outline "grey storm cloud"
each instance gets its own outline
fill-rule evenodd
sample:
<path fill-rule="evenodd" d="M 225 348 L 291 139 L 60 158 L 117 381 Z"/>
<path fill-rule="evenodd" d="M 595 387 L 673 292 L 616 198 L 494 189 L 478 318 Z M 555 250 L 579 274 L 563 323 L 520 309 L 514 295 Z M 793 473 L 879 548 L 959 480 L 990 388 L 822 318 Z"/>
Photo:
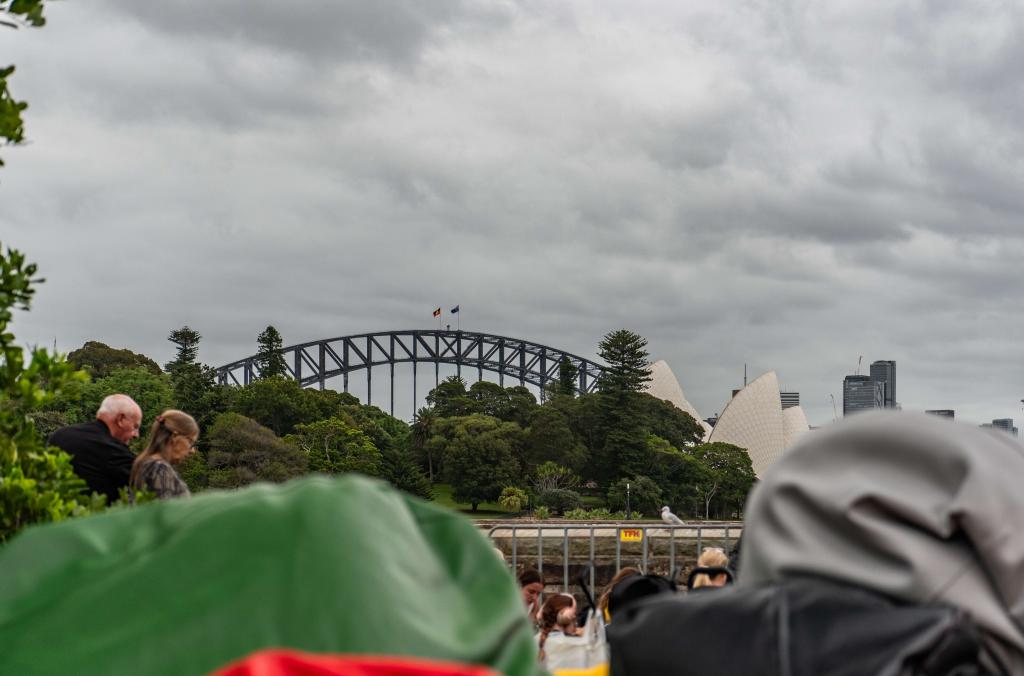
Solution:
<path fill-rule="evenodd" d="M 1022 349 L 1007 337 L 1024 333 L 1017 300 L 1024 238 L 1021 197 L 1024 91 L 1020 78 L 1022 12 L 1002 4 L 766 1 L 713 3 L 468 0 L 291 3 L 103 0 L 49 5 L 46 29 L 8 33 L 16 97 L 28 99 L 28 146 L 2 149 L 7 166 L 0 174 L 0 238 L 26 251 L 47 278 L 31 313 L 18 315 L 14 329 L 24 341 L 73 349 L 90 338 L 168 359 L 168 330 L 187 323 L 203 332 L 202 359 L 218 365 L 252 353 L 257 333 L 272 322 L 290 343 L 365 331 L 431 326 L 433 307 L 460 304 L 462 328 L 530 339 L 592 357 L 602 334 L 623 326 L 649 337 L 652 356 L 668 360 L 693 403 L 707 415 L 721 410 L 747 365 L 751 377 L 774 368 L 785 388 L 801 392 L 812 423 L 826 423 L 857 358 L 898 360 L 902 401 L 907 408 L 951 407 L 976 422 L 1019 414 Z"/>
<path fill-rule="evenodd" d="M 405 67 L 417 61 L 422 50 L 445 28 L 458 27 L 476 30 L 498 28 L 508 20 L 508 12 L 495 3 L 483 5 L 465 0 L 434 0 L 427 2 L 412 0 L 377 0 L 371 3 L 352 0 L 314 0 L 299 4 L 226 0 L 213 5 L 199 0 L 181 0 L 158 3 L 137 3 L 130 0 L 104 0 L 104 4 L 113 11 L 133 18 L 153 30 L 179 36 L 188 41 L 209 39 L 228 42 L 240 47 L 262 46 L 283 51 L 307 59 L 381 62 Z"/>

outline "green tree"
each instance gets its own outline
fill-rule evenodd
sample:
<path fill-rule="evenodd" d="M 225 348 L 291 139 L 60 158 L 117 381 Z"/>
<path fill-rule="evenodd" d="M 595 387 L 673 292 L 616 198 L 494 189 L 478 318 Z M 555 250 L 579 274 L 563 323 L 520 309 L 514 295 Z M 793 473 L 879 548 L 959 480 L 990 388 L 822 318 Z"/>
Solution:
<path fill-rule="evenodd" d="M 672 446 L 664 439 L 651 434 L 648 438 L 648 444 L 652 454 L 649 472 L 650 478 L 656 482 L 661 489 L 664 503 L 672 507 L 674 512 L 700 514 L 704 510 L 697 508 L 703 503 L 697 495 L 698 488 L 705 482 L 707 472 L 703 465 L 687 451 L 682 451 Z"/>
<path fill-rule="evenodd" d="M 165 365 L 165 369 L 173 375 L 176 370 L 185 366 L 196 365 L 199 345 L 202 335 L 186 325 L 178 329 L 172 330 L 167 339 L 177 346 L 175 358 Z"/>
<path fill-rule="evenodd" d="M 570 469 L 553 462 L 546 462 L 536 468 L 534 475 L 534 489 L 537 494 L 553 490 L 573 490 L 579 486 L 579 477 Z"/>
<path fill-rule="evenodd" d="M 469 415 L 480 412 L 478 401 L 470 397 L 464 380 L 457 376 L 450 376 L 442 381 L 427 394 L 426 401 L 438 417 L 445 418 Z"/>
<path fill-rule="evenodd" d="M 296 425 L 313 422 L 318 419 L 332 417 L 338 410 L 326 397 L 309 397 L 297 381 L 279 376 L 275 376 L 254 381 L 237 391 L 232 402 L 231 410 L 245 416 L 253 419 L 273 430 L 275 434 L 282 436 L 292 433 Z"/>
<path fill-rule="evenodd" d="M 175 392 L 176 407 L 194 416 L 202 429 L 211 425 L 217 416 L 229 409 L 235 393 L 234 388 L 216 383 L 215 370 L 197 360 L 201 334 L 187 326 L 170 332 L 168 340 L 177 346 L 175 358 L 165 365 Z M 200 443 L 206 446 L 202 437 Z"/>
<path fill-rule="evenodd" d="M 430 481 L 422 471 L 417 463 L 409 454 L 390 449 L 382 451 L 383 460 L 381 476 L 397 488 L 427 500 L 433 500 L 433 489 Z"/>
<path fill-rule="evenodd" d="M 579 370 L 568 357 L 563 357 L 559 364 L 558 379 L 554 384 L 554 388 L 552 394 L 558 395 L 573 396 L 577 393 Z"/>
<path fill-rule="evenodd" d="M 433 435 L 435 425 L 439 419 L 432 407 L 427 406 L 421 408 L 416 412 L 412 426 L 412 447 L 425 464 L 430 482 L 434 483 L 435 471 L 440 474 L 443 455 L 443 447 L 427 444 Z"/>
<path fill-rule="evenodd" d="M 380 450 L 374 445 L 368 436 L 349 422 L 338 417 L 296 426 L 294 433 L 284 439 L 296 446 L 308 456 L 309 471 L 332 474 L 348 472 L 357 472 L 371 476 L 380 476 L 383 460 Z"/>
<path fill-rule="evenodd" d="M 502 420 L 515 423 L 522 428 L 528 426 L 532 416 L 538 407 L 537 399 L 529 389 L 523 386 L 513 386 L 506 389 L 508 400 L 508 408 Z"/>
<path fill-rule="evenodd" d="M 28 310 L 34 290 L 36 266 L 27 262 L 19 251 L 0 247 L 0 541 L 5 541 L 27 525 L 39 522 L 57 521 L 103 508 L 102 496 L 84 496 L 85 483 L 73 473 L 68 454 L 55 448 L 47 448 L 28 412 L 44 408 L 68 383 L 87 379 L 86 374 L 74 371 L 62 358 L 43 349 L 35 349 L 26 361 L 22 348 L 16 346 L 14 335 L 8 331 L 14 307 Z"/>
<path fill-rule="evenodd" d="M 550 461 L 570 468 L 575 472 L 581 472 L 587 460 L 586 448 L 575 437 L 564 414 L 552 407 L 544 406 L 536 409 L 525 432 L 524 443 L 524 458 L 526 471 L 530 472 L 543 463 Z"/>
<path fill-rule="evenodd" d="M 594 451 L 595 472 L 599 481 L 605 485 L 620 477 L 636 475 L 644 471 L 648 463 L 645 422 L 641 400 L 643 390 L 650 377 L 646 339 L 630 331 L 624 329 L 608 333 L 599 344 L 599 355 L 607 364 L 599 383 L 599 412 L 603 441 L 602 446 Z"/>
<path fill-rule="evenodd" d="M 283 344 L 282 337 L 275 327 L 270 325 L 257 337 L 258 349 L 255 361 L 261 378 L 276 376 L 284 376 L 288 373 L 286 363 L 281 351 Z"/>
<path fill-rule="evenodd" d="M 116 349 L 97 341 L 87 341 L 82 347 L 69 353 L 67 357 L 68 363 L 77 369 L 85 370 L 93 378 L 102 378 L 118 370 L 138 367 L 143 368 L 155 375 L 162 374 L 161 369 L 155 361 L 144 355 L 133 352 L 127 349 Z"/>
<path fill-rule="evenodd" d="M 24 141 L 24 126 L 21 114 L 27 107 L 27 103 L 15 100 L 9 89 L 8 80 L 15 70 L 14 65 L 0 68 L 0 140 L 5 144 L 16 144 Z M 45 23 L 42 0 L 0 0 L 0 26 L 11 28 L 26 27 L 42 27 Z M 2 158 L 0 158 L 0 167 L 4 166 Z"/>
<path fill-rule="evenodd" d="M 280 438 L 269 429 L 251 419 L 229 411 L 218 416 L 208 432 L 210 450 L 207 455 L 208 481 L 210 488 L 235 488 L 259 481 L 281 482 L 306 473 L 308 469 L 308 460 L 306 455 L 292 444 Z"/>
<path fill-rule="evenodd" d="M 649 433 L 654 434 L 666 440 L 674 447 L 680 449 L 694 446 L 703 440 L 704 431 L 700 424 L 689 414 L 681 410 L 667 400 L 660 400 L 648 394 L 644 393 L 639 395 L 638 402 L 644 424 Z"/>
<path fill-rule="evenodd" d="M 428 443 L 443 448 L 445 479 L 452 485 L 453 496 L 457 501 L 470 503 L 474 512 L 481 502 L 496 500 L 505 486 L 516 484 L 520 476 L 515 450 L 521 442 L 522 429 L 513 423 L 504 422 L 492 417 L 476 414 L 468 416 L 443 419 L 437 423 L 434 435 Z"/>
<path fill-rule="evenodd" d="M 648 515 L 652 515 L 658 513 L 662 504 L 662 492 L 660 486 L 648 477 L 640 475 L 627 478 L 623 478 L 613 483 L 608 492 L 608 505 L 613 510 L 627 510 L 627 491 L 628 495 L 629 511 L 633 511 Z"/>
<path fill-rule="evenodd" d="M 696 446 L 691 453 L 704 469 L 705 473 L 696 488 L 703 501 L 705 519 L 710 517 L 712 504 L 717 504 L 717 515 L 729 516 L 741 510 L 748 494 L 756 480 L 749 455 L 745 449 L 728 443 L 716 442 Z"/>
<path fill-rule="evenodd" d="M 646 349 L 647 340 L 636 333 L 623 329 L 607 333 L 599 344 L 599 356 L 605 361 L 606 365 L 599 382 L 600 391 L 619 397 L 628 392 L 638 393 L 643 391 L 646 385 L 651 379 L 651 370 Z"/>

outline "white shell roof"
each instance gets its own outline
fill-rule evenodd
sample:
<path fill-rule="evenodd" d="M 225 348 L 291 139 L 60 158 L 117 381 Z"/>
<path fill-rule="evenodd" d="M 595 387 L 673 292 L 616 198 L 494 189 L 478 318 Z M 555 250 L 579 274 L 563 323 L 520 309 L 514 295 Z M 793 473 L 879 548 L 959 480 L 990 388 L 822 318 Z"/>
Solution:
<path fill-rule="evenodd" d="M 788 448 L 793 443 L 803 434 L 809 431 L 809 425 L 804 412 L 800 406 L 795 406 L 782 410 L 784 438 L 784 448 Z"/>
<path fill-rule="evenodd" d="M 765 469 L 780 457 L 785 447 L 785 432 L 777 377 L 773 370 L 759 377 L 738 392 L 729 402 L 721 414 L 708 440 L 712 442 L 725 442 L 747 449 L 755 473 L 759 478 Z"/>
<path fill-rule="evenodd" d="M 686 399 L 680 384 L 666 361 L 659 360 L 651 365 L 651 380 L 646 386 L 646 392 L 656 398 L 668 401 L 681 410 L 692 416 L 701 426 L 704 431 L 704 440 L 707 441 L 712 430 L 710 425 L 704 421 L 693 405 Z"/>

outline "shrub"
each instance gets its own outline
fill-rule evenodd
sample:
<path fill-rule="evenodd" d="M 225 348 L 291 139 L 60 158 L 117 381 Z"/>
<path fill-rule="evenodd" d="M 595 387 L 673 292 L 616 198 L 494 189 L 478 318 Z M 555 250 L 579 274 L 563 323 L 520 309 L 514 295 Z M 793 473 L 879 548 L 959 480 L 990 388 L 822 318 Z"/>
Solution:
<path fill-rule="evenodd" d="M 566 511 L 563 516 L 567 519 L 574 520 L 586 520 L 591 517 L 589 512 L 582 508 L 577 508 Z"/>
<path fill-rule="evenodd" d="M 550 517 L 550 513 L 548 509 L 544 506 L 540 506 L 535 508 L 533 512 L 533 518 L 540 520 L 545 520 Z"/>
<path fill-rule="evenodd" d="M 498 501 L 500 506 L 504 509 L 511 512 L 520 512 L 528 505 L 528 498 L 526 493 L 520 488 L 512 486 L 508 486 L 503 489 Z"/>
<path fill-rule="evenodd" d="M 85 381 L 86 374 L 74 371 L 60 356 L 35 348 L 28 360 L 8 329 L 13 307 L 28 309 L 32 295 L 36 265 L 26 262 L 20 251 L 0 249 L 0 542 L 7 540 L 22 528 L 36 522 L 56 521 L 103 508 L 103 497 L 84 495 L 85 484 L 73 471 L 69 455 L 55 448 L 48 448 L 27 413 L 44 408 L 70 383 Z"/>
<path fill-rule="evenodd" d="M 210 449 L 206 459 L 209 470 L 208 485 L 212 488 L 235 488 L 257 481 L 282 482 L 307 472 L 308 460 L 305 454 L 295 446 L 276 436 L 272 431 L 253 420 L 235 413 L 223 413 L 216 419 L 209 432 Z"/>
<path fill-rule="evenodd" d="M 563 514 L 570 510 L 576 509 L 581 507 L 582 503 L 580 495 L 574 491 L 566 489 L 551 489 L 537 495 L 537 503 L 541 506 L 546 507 L 556 513 Z"/>

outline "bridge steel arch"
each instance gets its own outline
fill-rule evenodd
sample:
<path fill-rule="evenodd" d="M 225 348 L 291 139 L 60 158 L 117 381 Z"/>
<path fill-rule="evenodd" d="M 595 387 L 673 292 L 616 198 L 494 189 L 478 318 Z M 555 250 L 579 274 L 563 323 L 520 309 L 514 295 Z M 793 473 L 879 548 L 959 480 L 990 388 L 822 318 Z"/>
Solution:
<path fill-rule="evenodd" d="M 366 370 L 367 404 L 372 402 L 372 367 L 388 366 L 390 375 L 390 406 L 394 414 L 394 376 L 396 364 L 413 363 L 413 401 L 417 402 L 417 364 L 433 362 L 436 386 L 441 364 L 455 365 L 460 377 L 463 368 L 476 369 L 480 381 L 485 370 L 499 374 L 499 384 L 504 387 L 506 378 L 539 387 L 543 399 L 546 384 L 557 379 L 560 362 L 567 358 L 578 370 L 578 392 L 585 393 L 596 391 L 604 366 L 559 349 L 516 338 L 459 330 L 417 329 L 359 334 L 312 341 L 283 348 L 279 351 L 285 358 L 288 375 L 305 387 L 316 385 L 323 390 L 328 379 L 342 377 L 344 391 L 348 393 L 350 373 Z M 257 355 L 253 355 L 215 369 L 218 383 L 245 386 L 260 377 Z"/>

